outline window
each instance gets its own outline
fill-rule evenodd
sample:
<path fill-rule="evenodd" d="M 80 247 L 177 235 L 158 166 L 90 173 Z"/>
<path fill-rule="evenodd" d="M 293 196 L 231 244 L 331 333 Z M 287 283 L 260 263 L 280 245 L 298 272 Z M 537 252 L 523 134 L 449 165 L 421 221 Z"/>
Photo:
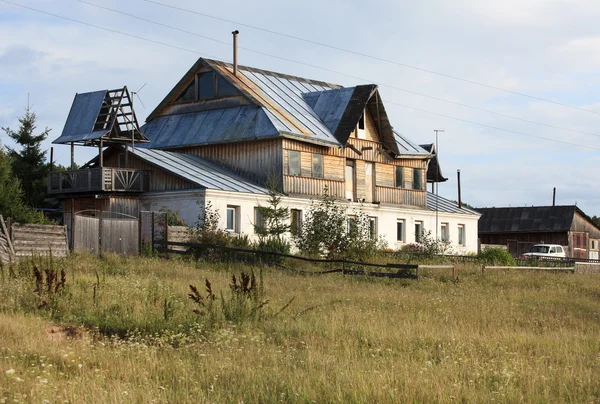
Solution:
<path fill-rule="evenodd" d="M 238 216 L 239 207 L 237 206 L 232 206 L 228 205 L 227 207 L 226 222 L 226 229 L 231 232 L 238 233 L 239 233 L 238 220 Z"/>
<path fill-rule="evenodd" d="M 465 226 L 463 225 L 458 225 L 458 244 L 463 246 L 466 245 L 465 240 Z"/>
<path fill-rule="evenodd" d="M 360 139 L 366 139 L 365 126 L 365 116 L 364 111 L 360 118 L 357 127 L 357 137 Z"/>
<path fill-rule="evenodd" d="M 323 178 L 323 155 L 319 154 L 312 154 L 312 177 L 315 178 Z"/>
<path fill-rule="evenodd" d="M 302 211 L 298 209 L 291 209 L 290 214 L 290 232 L 293 234 L 297 234 L 300 230 L 302 226 Z"/>
<path fill-rule="evenodd" d="M 289 150 L 288 153 L 288 174 L 292 176 L 299 176 L 301 175 L 300 156 L 300 152 L 298 151 Z"/>
<path fill-rule="evenodd" d="M 191 102 L 196 101 L 196 89 L 195 82 L 192 82 L 184 91 L 179 97 L 176 101 L 177 102 Z"/>
<path fill-rule="evenodd" d="M 404 227 L 405 221 L 403 220 L 397 220 L 397 241 L 404 242 L 405 240 L 404 231 Z"/>
<path fill-rule="evenodd" d="M 259 232 L 266 229 L 266 222 L 261 210 L 259 207 L 255 207 L 254 210 L 254 220 L 255 232 Z"/>
<path fill-rule="evenodd" d="M 214 73 L 211 71 L 207 72 L 201 73 L 197 75 L 198 89 L 198 99 L 203 100 L 215 98 L 216 95 L 215 90 L 215 80 Z"/>
<path fill-rule="evenodd" d="M 347 219 L 347 233 L 352 234 L 354 234 L 358 229 L 358 224 L 355 216 L 349 216 Z"/>
<path fill-rule="evenodd" d="M 396 188 L 403 188 L 404 178 L 404 168 L 400 166 L 396 166 L 395 169 L 395 184 Z"/>
<path fill-rule="evenodd" d="M 414 170 L 413 168 L 413 189 L 417 190 L 421 190 L 422 188 L 422 170 L 420 169 L 415 168 Z"/>
<path fill-rule="evenodd" d="M 422 241 L 423 231 L 423 223 L 420 221 L 416 221 L 415 224 L 415 241 L 416 243 L 420 243 Z"/>
<path fill-rule="evenodd" d="M 441 241 L 445 243 L 449 242 L 449 227 L 448 223 L 441 223 L 441 233 L 440 237 Z"/>
<path fill-rule="evenodd" d="M 592 240 L 591 243 L 591 249 L 596 249 L 596 247 L 595 240 Z"/>
<path fill-rule="evenodd" d="M 222 77 L 216 74 L 212 71 L 206 71 L 197 74 L 195 82 L 193 82 L 184 90 L 176 101 L 177 103 L 190 102 L 201 100 L 208 100 L 221 97 L 225 97 L 237 95 L 239 92 L 235 87 Z"/>
<path fill-rule="evenodd" d="M 219 76 L 218 78 L 217 85 L 217 91 L 218 97 L 222 97 L 233 96 L 238 94 L 238 90 L 232 85 L 223 78 L 224 77 Z"/>
<path fill-rule="evenodd" d="M 377 218 L 375 217 L 369 217 L 369 235 L 371 239 L 376 239 L 377 237 Z"/>

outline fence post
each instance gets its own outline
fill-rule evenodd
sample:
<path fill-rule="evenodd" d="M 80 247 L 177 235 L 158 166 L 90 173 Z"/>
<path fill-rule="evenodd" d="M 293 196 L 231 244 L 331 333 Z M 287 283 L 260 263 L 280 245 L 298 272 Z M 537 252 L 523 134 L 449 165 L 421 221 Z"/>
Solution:
<path fill-rule="evenodd" d="M 485 264 L 482 264 L 482 268 L 481 270 L 482 276 L 484 276 L 485 266 Z"/>
<path fill-rule="evenodd" d="M 164 215 L 164 221 L 165 219 L 164 226 L 165 230 L 164 235 L 164 248 L 166 254 L 168 251 L 168 226 L 169 228 L 168 221 L 168 213 L 167 211 Z"/>
<path fill-rule="evenodd" d="M 155 240 L 155 213 L 153 210 L 151 213 L 151 250 L 153 253 L 155 246 L 154 247 Z"/>

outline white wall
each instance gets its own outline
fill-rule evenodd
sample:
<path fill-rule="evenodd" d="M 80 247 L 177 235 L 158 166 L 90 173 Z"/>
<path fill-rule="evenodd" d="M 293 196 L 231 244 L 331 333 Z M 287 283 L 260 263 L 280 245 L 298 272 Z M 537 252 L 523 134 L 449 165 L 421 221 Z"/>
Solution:
<path fill-rule="evenodd" d="M 201 189 L 197 190 L 192 190 L 168 192 L 147 193 L 140 197 L 141 210 L 152 211 L 158 211 L 165 206 L 178 214 L 179 218 L 183 220 L 188 226 L 195 227 L 202 207 L 205 203 L 205 190 Z"/>
<path fill-rule="evenodd" d="M 416 221 L 421 221 L 425 231 L 431 231 L 432 236 L 435 237 L 436 216 L 434 211 L 420 209 L 369 204 L 347 203 L 349 212 L 352 208 L 361 209 L 368 215 L 377 218 L 377 234 L 383 236 L 387 242 L 389 248 L 396 249 L 400 248 L 405 244 L 415 242 L 414 226 Z M 251 194 L 210 190 L 206 190 L 206 199 L 211 201 L 213 207 L 219 212 L 222 228 L 226 228 L 226 212 L 227 206 L 237 206 L 239 232 L 254 237 L 254 209 L 259 203 L 264 206 L 268 205 L 266 195 Z M 465 254 L 471 252 L 477 252 L 478 241 L 477 230 L 478 215 L 459 214 L 438 212 L 438 230 L 442 223 L 448 223 L 450 243 L 454 254 Z M 290 198 L 283 197 L 282 204 L 290 208 L 299 209 L 305 212 L 311 204 L 311 199 Z M 397 220 L 404 220 L 405 225 L 404 234 L 405 241 L 399 243 L 396 239 Z M 458 246 L 458 225 L 465 225 L 465 245 Z M 441 229 L 437 233 L 441 238 Z"/>
<path fill-rule="evenodd" d="M 226 228 L 226 211 L 228 206 L 235 206 L 238 213 L 237 222 L 239 233 L 255 238 L 254 227 L 254 208 L 260 204 L 264 206 L 268 205 L 268 195 L 213 190 L 195 190 L 191 191 L 168 192 L 143 195 L 141 199 L 142 210 L 159 210 L 165 206 L 174 211 L 190 226 L 195 226 L 202 207 L 209 200 L 214 210 L 220 214 L 220 224 L 221 228 Z M 408 243 L 415 242 L 414 226 L 416 221 L 421 221 L 425 231 L 430 231 L 435 238 L 436 215 L 434 211 L 413 208 L 351 203 L 347 203 L 349 212 L 352 208 L 361 209 L 368 215 L 377 218 L 377 234 L 386 240 L 389 248 L 397 249 Z M 464 254 L 470 252 L 477 252 L 477 227 L 478 215 L 457 214 L 438 212 L 438 234 L 441 238 L 441 223 L 448 223 L 450 241 L 453 252 L 459 254 Z M 311 203 L 311 199 L 306 199 L 283 197 L 282 204 L 290 208 L 301 209 L 304 215 Z M 396 238 L 397 220 L 404 220 L 404 242 L 398 242 Z M 465 246 L 457 245 L 459 225 L 465 225 Z"/>

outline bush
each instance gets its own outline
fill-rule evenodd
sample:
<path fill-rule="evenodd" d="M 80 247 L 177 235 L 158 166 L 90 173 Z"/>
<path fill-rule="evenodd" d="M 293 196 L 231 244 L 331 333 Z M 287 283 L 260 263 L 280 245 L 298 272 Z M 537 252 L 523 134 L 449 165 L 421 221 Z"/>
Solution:
<path fill-rule="evenodd" d="M 486 262 L 486 263 L 496 265 L 509 265 L 513 266 L 516 264 L 514 258 L 507 250 L 500 248 L 494 247 L 496 248 L 488 248 L 478 254 L 478 257 Z"/>

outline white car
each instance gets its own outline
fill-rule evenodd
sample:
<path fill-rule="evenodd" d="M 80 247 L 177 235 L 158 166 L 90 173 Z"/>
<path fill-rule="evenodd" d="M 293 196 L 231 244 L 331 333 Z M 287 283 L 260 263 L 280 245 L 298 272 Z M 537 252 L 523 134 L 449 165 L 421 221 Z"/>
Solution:
<path fill-rule="evenodd" d="M 526 253 L 522 255 L 525 257 L 562 257 L 562 258 L 566 257 L 565 250 L 561 245 L 549 244 L 536 244 Z"/>

